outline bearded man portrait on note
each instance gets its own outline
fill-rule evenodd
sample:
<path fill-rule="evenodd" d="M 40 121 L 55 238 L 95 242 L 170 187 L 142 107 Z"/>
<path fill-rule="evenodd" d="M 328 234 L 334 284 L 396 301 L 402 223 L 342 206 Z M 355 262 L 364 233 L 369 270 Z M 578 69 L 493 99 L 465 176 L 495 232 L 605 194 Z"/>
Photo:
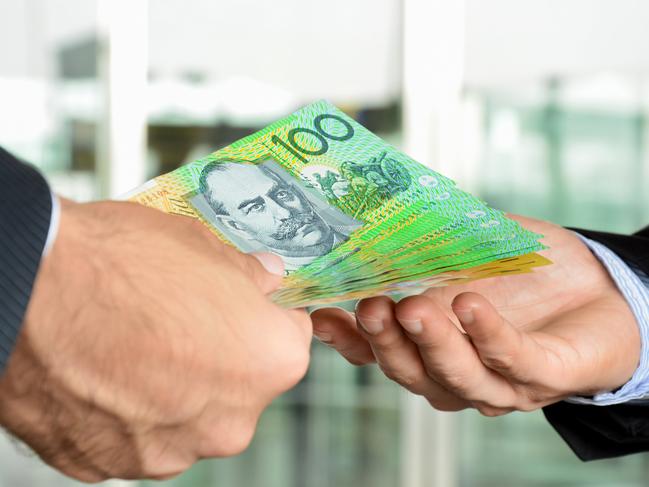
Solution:
<path fill-rule="evenodd" d="M 288 272 L 295 270 L 330 252 L 334 247 L 347 240 L 351 232 L 363 224 L 328 204 L 324 198 L 313 190 L 303 187 L 275 162 L 271 160 L 258 164 L 227 160 L 211 162 L 203 169 L 200 180 L 200 196 L 208 203 L 210 211 L 206 213 L 205 208 L 198 208 L 205 218 L 229 239 L 238 244 L 244 242 L 250 246 L 250 250 L 265 250 L 275 252 L 283 258 Z M 194 200 L 195 207 L 201 205 Z"/>

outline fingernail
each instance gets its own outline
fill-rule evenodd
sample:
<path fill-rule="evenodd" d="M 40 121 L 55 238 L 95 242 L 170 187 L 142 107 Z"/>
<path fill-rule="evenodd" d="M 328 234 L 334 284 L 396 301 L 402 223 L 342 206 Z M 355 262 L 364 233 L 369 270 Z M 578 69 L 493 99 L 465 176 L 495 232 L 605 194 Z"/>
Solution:
<path fill-rule="evenodd" d="M 384 328 L 382 320 L 373 318 L 363 317 L 357 315 L 358 322 L 366 332 L 372 335 L 376 335 L 382 332 Z"/>
<path fill-rule="evenodd" d="M 459 319 L 461 323 L 466 324 L 472 324 L 474 321 L 474 314 L 472 308 L 469 308 L 465 309 L 454 309 L 454 312 Z"/>
<path fill-rule="evenodd" d="M 320 332 L 314 331 L 314 336 L 320 341 L 326 344 L 329 344 L 333 342 L 333 338 L 331 334 L 324 332 Z"/>
<path fill-rule="evenodd" d="M 260 252 L 256 253 L 249 254 L 256 258 L 267 271 L 272 274 L 280 276 L 284 276 L 284 263 L 281 257 L 275 254 L 266 252 Z"/>
<path fill-rule="evenodd" d="M 400 319 L 398 320 L 405 330 L 412 334 L 417 334 L 421 333 L 423 329 L 423 325 L 421 320 L 417 319 L 411 320 Z"/>

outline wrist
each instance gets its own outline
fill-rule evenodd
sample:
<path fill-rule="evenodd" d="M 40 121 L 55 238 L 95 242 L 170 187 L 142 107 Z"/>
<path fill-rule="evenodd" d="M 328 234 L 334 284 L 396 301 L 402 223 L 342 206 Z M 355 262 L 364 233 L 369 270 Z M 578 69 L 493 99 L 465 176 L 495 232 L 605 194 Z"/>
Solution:
<path fill-rule="evenodd" d="M 63 300 L 75 279 L 66 278 L 65 268 L 69 269 L 71 274 L 76 264 L 68 259 L 74 251 L 69 248 L 69 226 L 76 226 L 68 211 L 76 204 L 63 199 L 57 201 L 57 221 L 52 223 L 48 240 L 50 247 L 46 245 L 18 339 L 7 368 L 0 382 L 0 424 L 12 431 L 20 430 L 20 423 L 28 420 L 31 401 L 24 401 L 29 397 L 38 397 L 41 386 L 47 382 L 48 368 L 48 349 L 52 350 L 57 349 L 53 341 L 58 332 L 53 329 L 64 321 L 60 315 L 64 307 Z"/>
<path fill-rule="evenodd" d="M 54 233 L 51 247 L 42 258 L 22 325 L 20 334 L 6 372 L 7 380 L 0 382 L 0 394 L 3 399 L 15 395 L 21 395 L 21 384 L 11 382 L 18 379 L 23 384 L 34 382 L 30 379 L 39 369 L 45 376 L 55 360 L 61 359 L 57 345 L 64 334 L 63 327 L 69 325 L 72 316 L 79 311 L 79 304 L 83 302 L 83 295 L 90 289 L 87 282 L 88 270 L 95 264 L 83 241 L 88 240 L 85 235 L 92 223 L 84 220 L 79 209 L 84 206 L 62 198 L 58 201 L 59 211 L 57 226 Z M 13 388 L 13 392 L 6 391 L 6 387 Z"/>
<path fill-rule="evenodd" d="M 621 403 L 644 397 L 649 393 L 649 381 L 646 376 L 649 372 L 649 352 L 647 348 L 649 337 L 649 290 L 632 270 L 613 252 L 602 244 L 579 235 L 580 239 L 588 248 L 608 277 L 610 284 L 602 301 L 600 316 L 611 316 L 615 315 L 615 319 L 599 324 L 608 334 L 608 341 L 603 341 L 604 346 L 612 348 L 612 353 L 601 352 L 601 356 L 609 358 L 601 364 L 601 377 L 608 378 L 607 382 L 600 381 L 599 386 L 587 391 L 582 391 L 582 395 L 591 397 L 571 397 L 568 401 L 573 402 L 602 405 Z M 607 312 L 607 307 L 612 310 Z"/>

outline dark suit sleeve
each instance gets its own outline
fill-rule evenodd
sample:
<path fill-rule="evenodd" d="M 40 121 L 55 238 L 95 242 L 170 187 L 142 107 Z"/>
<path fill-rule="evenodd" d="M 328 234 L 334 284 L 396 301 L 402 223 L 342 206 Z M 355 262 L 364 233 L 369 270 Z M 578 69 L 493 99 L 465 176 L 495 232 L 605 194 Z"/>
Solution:
<path fill-rule="evenodd" d="M 584 405 L 561 402 L 545 407 L 544 412 L 547 419 L 578 456 L 581 460 L 593 460 L 649 451 L 649 401 L 645 403 L 630 403 L 607 406 Z M 606 246 L 614 252 L 632 268 L 649 276 L 649 226 L 633 235 L 627 236 L 590 231 L 576 230 L 581 234 Z"/>
<path fill-rule="evenodd" d="M 33 168 L 20 162 L 10 154 L 0 147 L 0 375 L 5 368 L 20 330 L 48 234 L 52 209 L 52 200 L 49 188 L 43 177 Z"/>

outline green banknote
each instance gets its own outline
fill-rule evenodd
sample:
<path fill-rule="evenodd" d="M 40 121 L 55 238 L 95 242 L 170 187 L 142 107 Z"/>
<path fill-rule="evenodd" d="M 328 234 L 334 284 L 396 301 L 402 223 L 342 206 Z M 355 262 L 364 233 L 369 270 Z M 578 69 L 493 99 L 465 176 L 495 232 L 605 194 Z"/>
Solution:
<path fill-rule="evenodd" d="M 378 137 L 326 101 L 319 101 L 303 108 L 259 131 L 205 157 L 152 180 L 129 194 L 129 199 L 171 213 L 199 219 L 224 242 L 245 252 L 270 251 L 283 257 L 287 271 L 283 286 L 273 297 L 284 306 L 302 306 L 436 285 L 442 285 L 498 275 L 527 272 L 549 262 L 535 252 L 544 248 L 538 241 L 541 236 L 528 231 L 479 199 L 459 189 L 452 180 L 415 161 Z"/>

